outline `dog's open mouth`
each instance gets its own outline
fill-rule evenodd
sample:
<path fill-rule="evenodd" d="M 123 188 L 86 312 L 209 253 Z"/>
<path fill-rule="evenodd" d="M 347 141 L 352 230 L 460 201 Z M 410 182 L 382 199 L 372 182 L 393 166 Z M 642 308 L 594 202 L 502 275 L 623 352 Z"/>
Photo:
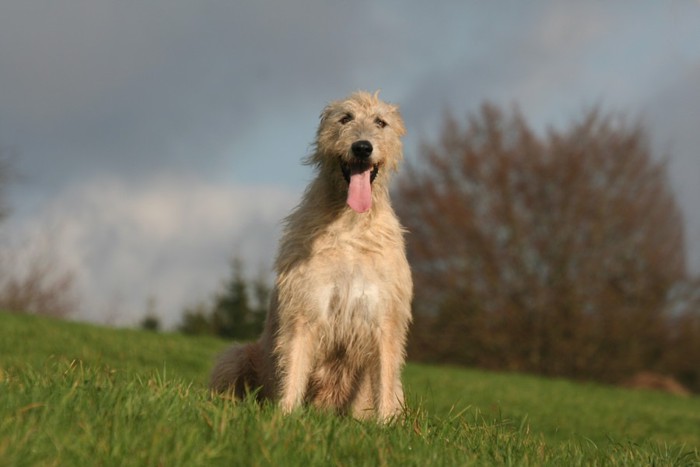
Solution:
<path fill-rule="evenodd" d="M 378 173 L 379 169 L 379 164 L 370 164 L 366 162 L 358 162 L 346 163 L 341 161 L 341 167 L 343 175 L 348 184 L 348 191 L 347 204 L 354 210 L 359 213 L 367 212 L 371 207 L 372 200 L 371 185 Z"/>
<path fill-rule="evenodd" d="M 351 180 L 351 175 L 354 173 L 362 173 L 367 170 L 371 169 L 370 176 L 370 183 L 374 182 L 375 179 L 379 171 L 379 165 L 377 164 L 371 165 L 363 162 L 359 162 L 349 163 L 342 162 L 340 163 L 343 175 L 347 183 L 350 184 Z"/>

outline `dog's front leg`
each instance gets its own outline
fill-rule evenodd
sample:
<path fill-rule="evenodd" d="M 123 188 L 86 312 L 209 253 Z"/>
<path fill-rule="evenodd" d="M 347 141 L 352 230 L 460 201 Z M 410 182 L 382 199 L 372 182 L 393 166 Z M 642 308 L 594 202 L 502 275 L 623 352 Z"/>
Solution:
<path fill-rule="evenodd" d="M 312 368 L 313 347 L 314 343 L 298 324 L 288 342 L 281 343 L 279 363 L 280 379 L 280 396 L 279 405 L 284 412 L 288 413 L 301 406 L 303 402 Z"/>
<path fill-rule="evenodd" d="M 400 415 L 404 402 L 404 396 L 400 376 L 404 361 L 405 327 L 392 323 L 392 326 L 384 327 L 385 331 L 380 338 L 379 347 L 379 392 L 377 400 L 377 415 L 380 421 L 388 421 L 392 418 Z"/>

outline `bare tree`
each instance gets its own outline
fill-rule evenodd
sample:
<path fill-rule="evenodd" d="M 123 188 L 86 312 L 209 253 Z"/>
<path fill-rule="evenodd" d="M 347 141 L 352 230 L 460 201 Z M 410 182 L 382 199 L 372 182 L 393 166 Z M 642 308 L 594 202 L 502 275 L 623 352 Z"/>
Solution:
<path fill-rule="evenodd" d="M 29 249 L 17 250 L 10 249 L 0 256 L 0 309 L 13 312 L 35 314 L 63 318 L 67 317 L 77 311 L 79 301 L 74 288 L 74 277 L 72 272 L 61 267 L 57 258 L 52 254 L 52 250 L 44 241 L 35 241 Z"/>
<path fill-rule="evenodd" d="M 401 178 L 396 197 L 399 214 L 410 232 L 408 250 L 416 282 L 415 320 L 411 351 L 415 357 L 556 375 L 596 377 L 616 381 L 642 366 L 659 366 L 667 342 L 666 297 L 672 286 L 686 277 L 683 220 L 668 182 L 665 161 L 652 156 L 645 128 L 593 109 L 563 132 L 551 128 L 542 136 L 534 132 L 517 109 L 508 114 L 486 103 L 478 114 L 469 118 L 465 129 L 454 118 L 447 116 L 439 142 L 423 145 L 419 162 L 409 166 Z"/>
<path fill-rule="evenodd" d="M 76 311 L 78 302 L 74 287 L 74 277 L 72 273 L 61 268 L 54 252 L 55 248 L 51 241 L 51 236 L 49 232 L 37 234 L 34 238 L 37 242 L 28 248 L 20 248 L 16 245 L 4 245 L 0 255 L 0 310 L 5 311 L 40 314 L 63 318 Z M 5 220 L 9 209 L 6 200 L 6 191 L 8 183 L 16 177 L 9 159 L 0 156 L 0 223 Z"/>

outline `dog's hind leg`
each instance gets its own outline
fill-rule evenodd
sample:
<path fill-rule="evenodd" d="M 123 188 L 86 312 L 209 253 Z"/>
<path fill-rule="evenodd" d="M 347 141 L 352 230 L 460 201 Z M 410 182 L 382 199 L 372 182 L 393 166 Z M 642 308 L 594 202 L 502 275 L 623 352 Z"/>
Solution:
<path fill-rule="evenodd" d="M 357 419 L 366 419 L 370 418 L 374 415 L 375 407 L 375 401 L 372 378 L 372 372 L 366 370 L 361 373 L 356 384 L 357 384 L 356 391 L 353 399 L 351 403 L 351 412 L 353 417 Z"/>

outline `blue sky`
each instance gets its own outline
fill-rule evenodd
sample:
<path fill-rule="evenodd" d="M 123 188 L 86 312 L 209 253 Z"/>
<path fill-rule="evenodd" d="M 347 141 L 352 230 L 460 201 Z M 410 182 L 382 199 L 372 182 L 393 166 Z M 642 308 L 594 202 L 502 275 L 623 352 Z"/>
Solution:
<path fill-rule="evenodd" d="M 0 3 L 0 145 L 23 177 L 9 188 L 13 215 L 3 223 L 2 242 L 17 251 L 48 251 L 63 268 L 74 272 L 82 306 L 78 317 L 126 325 L 140 319 L 151 296 L 165 323 L 174 324 L 184 307 L 206 298 L 225 276 L 231 256 L 240 255 L 253 271 L 269 273 L 281 219 L 295 203 L 312 174 L 300 161 L 308 152 L 321 109 L 328 102 L 358 89 L 379 90 L 384 98 L 401 105 L 408 131 L 405 148 L 407 158 L 418 157 L 418 141 L 434 139 L 446 109 L 462 117 L 488 99 L 502 105 L 517 103 L 535 127 L 564 126 L 594 104 L 644 120 L 651 131 L 655 148 L 671 153 L 670 178 L 686 217 L 690 267 L 700 273 L 700 154 L 700 1 L 602 1 L 444 2 L 360 1 L 240 2 L 157 0 L 146 2 L 66 0 L 42 1 L 6 0 Z"/>

